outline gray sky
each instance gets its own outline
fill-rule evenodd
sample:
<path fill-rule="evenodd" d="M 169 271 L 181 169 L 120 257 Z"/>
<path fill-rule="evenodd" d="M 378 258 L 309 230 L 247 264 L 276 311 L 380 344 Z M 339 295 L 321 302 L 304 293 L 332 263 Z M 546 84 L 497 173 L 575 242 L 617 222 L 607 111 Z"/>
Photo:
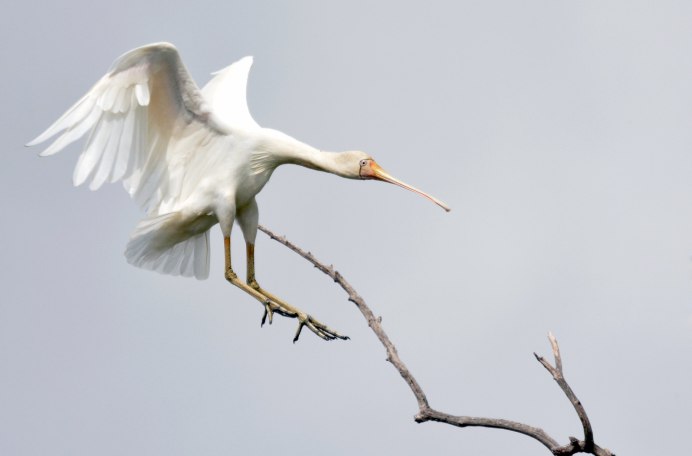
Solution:
<path fill-rule="evenodd" d="M 425 200 L 390 185 L 350 181 L 297 167 L 281 167 L 258 198 L 261 222 L 336 265 L 373 308 L 435 407 L 449 413 L 510 418 L 541 426 L 562 442 L 581 431 L 575 413 L 531 352 L 550 354 L 546 334 L 552 329 L 562 345 L 567 377 L 588 410 L 598 442 L 623 455 L 673 454 L 683 445 L 692 423 L 692 3 L 685 1 L 501 1 L 404 4 L 397 2 L 171 2 L 152 4 L 130 0 L 106 3 L 69 1 L 12 3 L 0 17 L 3 163 L 1 168 L 3 298 L 0 304 L 0 454 L 8 456 L 302 454 L 548 454 L 537 442 L 506 432 L 413 423 L 417 405 L 357 311 L 330 281 L 293 254 L 260 234 L 256 259 L 260 284 L 352 337 L 352 341 L 324 343 L 308 332 L 293 346 L 294 321 L 282 319 L 260 330 L 261 306 L 223 280 L 222 239 L 217 227 L 213 230 L 211 278 L 205 282 L 164 276 L 129 266 L 122 255 L 129 233 L 142 215 L 118 184 L 95 192 L 70 186 L 78 147 L 44 159 L 21 146 L 45 128 L 85 92 L 122 52 L 163 39 L 174 43 L 200 86 L 215 71 L 245 55 L 255 55 L 248 100 L 255 120 L 325 150 L 360 149 L 371 152 L 387 171 L 445 200 L 454 209 L 449 215 Z M 234 251 L 243 252 L 240 232 L 235 231 Z M 237 269 L 244 272 L 244 255 L 233 258 Z"/>

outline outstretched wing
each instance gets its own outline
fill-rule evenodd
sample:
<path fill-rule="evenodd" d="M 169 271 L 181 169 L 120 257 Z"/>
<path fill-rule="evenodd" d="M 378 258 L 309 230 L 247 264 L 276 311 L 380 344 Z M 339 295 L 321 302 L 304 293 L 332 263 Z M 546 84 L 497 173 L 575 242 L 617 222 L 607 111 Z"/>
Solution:
<path fill-rule="evenodd" d="M 248 108 L 246 92 L 249 72 L 254 59 L 250 56 L 246 56 L 227 67 L 214 73 L 212 79 L 202 88 L 202 94 L 219 120 L 226 124 L 250 130 L 260 128 L 251 115 Z"/>
<path fill-rule="evenodd" d="M 212 137 L 222 137 L 230 133 L 230 128 L 218 121 L 185 67 L 175 47 L 167 43 L 157 43 L 132 50 L 116 60 L 107 74 L 96 83 L 90 91 L 44 132 L 26 145 L 34 145 L 60 134 L 41 155 L 50 155 L 58 152 L 90 131 L 88 140 L 74 170 L 73 181 L 76 186 L 90 180 L 90 188 L 96 191 L 103 183 L 124 180 L 124 186 L 131 196 L 146 208 L 155 208 L 160 202 L 175 196 L 170 183 L 173 166 L 184 166 L 180 157 L 169 156 L 181 149 L 174 146 L 189 130 L 193 123 L 206 132 L 203 136 L 206 143 Z"/>

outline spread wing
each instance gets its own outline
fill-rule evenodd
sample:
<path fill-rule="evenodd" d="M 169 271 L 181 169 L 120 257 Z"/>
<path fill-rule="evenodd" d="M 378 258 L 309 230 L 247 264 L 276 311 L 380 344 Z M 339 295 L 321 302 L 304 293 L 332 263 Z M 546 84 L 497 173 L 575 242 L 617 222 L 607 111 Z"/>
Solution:
<path fill-rule="evenodd" d="M 230 135 L 230 127 L 218 120 L 183 64 L 176 48 L 169 43 L 157 43 L 132 50 L 115 61 L 109 72 L 94 85 L 91 90 L 44 132 L 26 145 L 35 145 L 59 134 L 49 147 L 42 152 L 43 156 L 55 154 L 90 131 L 89 137 L 75 167 L 73 178 L 75 186 L 90 180 L 90 188 L 95 191 L 105 182 L 115 182 L 122 179 L 129 194 L 146 208 L 154 209 L 164 200 L 175 198 L 176 185 L 171 176 L 180 175 L 188 157 L 174 157 L 182 149 L 175 144 L 188 138 L 191 130 L 202 134 L 198 136 L 206 143 Z"/>
<path fill-rule="evenodd" d="M 208 82 L 202 90 L 202 94 L 219 120 L 226 124 L 231 125 L 249 130 L 261 128 L 252 117 L 249 111 L 246 97 L 248 76 L 254 59 L 250 56 L 246 56 L 227 67 L 214 73 L 214 77 Z"/>

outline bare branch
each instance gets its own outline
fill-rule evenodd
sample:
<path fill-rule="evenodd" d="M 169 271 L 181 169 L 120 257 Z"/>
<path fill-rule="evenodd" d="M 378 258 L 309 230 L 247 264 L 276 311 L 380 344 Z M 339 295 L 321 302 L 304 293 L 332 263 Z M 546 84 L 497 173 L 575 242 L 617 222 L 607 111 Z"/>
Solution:
<path fill-rule="evenodd" d="M 483 427 L 508 430 L 526 435 L 535 439 L 541 443 L 551 451 L 555 448 L 559 448 L 559 444 L 542 429 L 514 421 L 502 419 L 462 416 L 458 416 L 450 415 L 430 408 L 425 410 L 421 410 L 415 417 L 415 421 L 419 423 L 430 421 L 435 421 L 448 424 L 459 427 Z"/>
<path fill-rule="evenodd" d="M 583 406 L 565 379 L 563 373 L 561 357 L 559 346 L 555 336 L 549 332 L 549 337 L 555 361 L 555 367 L 551 366 L 544 358 L 534 353 L 534 355 L 541 364 L 548 370 L 572 404 L 580 419 L 583 427 L 584 433 L 583 452 L 592 452 L 595 445 L 591 425 L 585 410 Z M 574 454 L 572 453 L 564 453 L 567 454 Z"/>
<path fill-rule="evenodd" d="M 284 236 L 278 236 L 263 226 L 259 226 L 259 229 L 275 240 L 292 250 L 310 262 L 317 268 L 337 282 L 349 296 L 349 301 L 353 302 L 361 312 L 370 326 L 386 349 L 387 355 L 387 360 L 394 365 L 411 389 L 416 399 L 421 410 L 429 409 L 428 401 L 422 389 L 408 369 L 399 357 L 396 348 L 382 328 L 380 322 L 382 318 L 376 318 L 370 308 L 367 306 L 362 298 L 340 273 L 335 270 L 333 266 L 327 266 L 316 259 L 312 253 L 305 251 L 289 241 Z"/>
<path fill-rule="evenodd" d="M 387 351 L 387 359 L 397 370 L 409 386 L 418 403 L 419 411 L 414 418 L 416 422 L 436 421 L 460 427 L 484 427 L 508 430 L 526 435 L 540 442 L 556 456 L 568 456 L 578 453 L 586 453 L 598 456 L 616 456 L 612 452 L 595 444 L 590 423 L 582 405 L 564 378 L 562 368 L 562 361 L 557 341 L 553 335 L 548 334 L 555 360 L 554 367 L 542 357 L 534 353 L 537 360 L 548 370 L 572 403 L 583 425 L 585 437 L 583 441 L 570 436 L 570 443 L 562 446 L 542 429 L 521 423 L 503 419 L 449 415 L 431 408 L 424 392 L 405 364 L 401 360 L 395 347 L 383 329 L 381 323 L 381 318 L 376 318 L 361 296 L 332 265 L 328 266 L 316 259 L 312 253 L 305 251 L 282 236 L 278 236 L 264 226 L 258 228 L 273 239 L 287 247 L 310 262 L 318 269 L 333 279 L 348 295 L 348 299 L 355 304 L 365 318 L 371 328 Z"/>

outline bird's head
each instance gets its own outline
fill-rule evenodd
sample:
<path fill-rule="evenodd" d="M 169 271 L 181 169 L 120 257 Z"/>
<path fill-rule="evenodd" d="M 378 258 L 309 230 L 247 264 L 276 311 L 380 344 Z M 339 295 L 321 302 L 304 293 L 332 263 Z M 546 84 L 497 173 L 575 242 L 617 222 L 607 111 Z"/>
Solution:
<path fill-rule="evenodd" d="M 377 180 L 387 182 L 398 186 L 416 193 L 428 199 L 448 212 L 451 210 L 446 204 L 434 197 L 410 185 L 403 182 L 387 173 L 372 157 L 364 152 L 357 151 L 348 153 L 349 159 L 349 174 L 353 174 L 349 177 L 365 180 Z"/>

